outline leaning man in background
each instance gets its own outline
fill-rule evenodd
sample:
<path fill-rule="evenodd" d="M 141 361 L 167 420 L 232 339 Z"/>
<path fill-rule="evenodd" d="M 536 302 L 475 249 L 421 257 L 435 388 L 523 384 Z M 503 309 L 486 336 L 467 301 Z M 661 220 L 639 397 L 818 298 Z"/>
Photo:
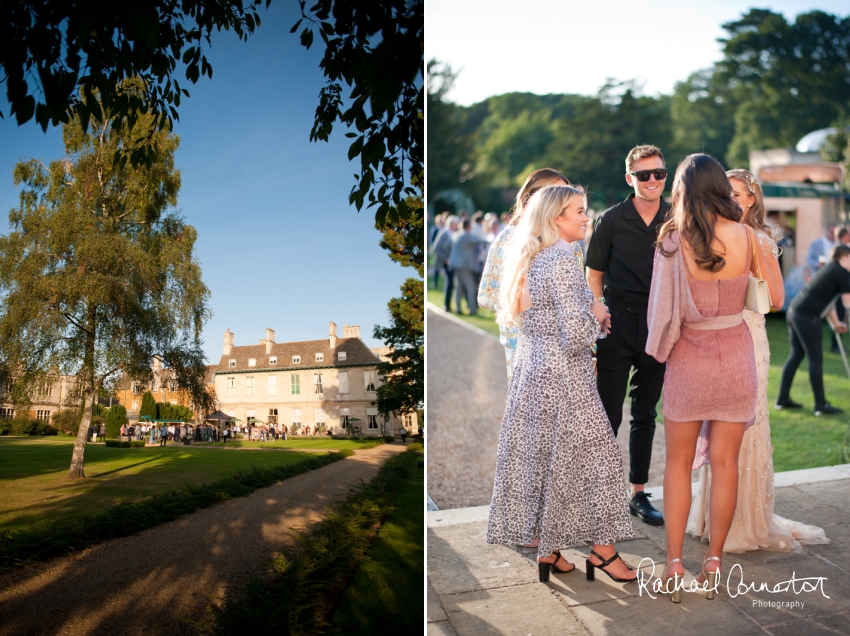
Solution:
<path fill-rule="evenodd" d="M 586 261 L 588 283 L 596 298 L 608 306 L 611 314 L 611 329 L 608 337 L 598 341 L 598 390 L 616 438 L 621 422 L 627 386 L 631 384 L 630 476 L 630 512 L 649 525 L 663 525 L 662 514 L 652 506 L 644 489 L 648 480 L 655 426 L 656 406 L 661 394 L 666 364 L 659 362 L 645 352 L 647 337 L 647 312 L 657 232 L 670 207 L 662 198 L 667 171 L 662 153 L 656 146 L 644 145 L 632 148 L 626 159 L 626 182 L 635 190 L 626 200 L 605 211 L 595 222 Z"/>

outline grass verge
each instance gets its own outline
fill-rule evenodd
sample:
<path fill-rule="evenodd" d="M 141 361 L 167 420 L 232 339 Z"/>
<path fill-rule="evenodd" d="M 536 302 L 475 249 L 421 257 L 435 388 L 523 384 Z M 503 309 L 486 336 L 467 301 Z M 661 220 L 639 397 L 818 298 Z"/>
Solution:
<path fill-rule="evenodd" d="M 294 547 L 273 561 L 273 571 L 271 577 L 249 581 L 241 594 L 222 605 L 211 605 L 212 621 L 203 627 L 205 632 L 219 636 L 240 634 L 295 636 L 327 633 L 329 628 L 328 615 L 353 572 L 364 560 L 381 521 L 394 509 L 399 493 L 418 472 L 417 462 L 422 456 L 422 445 L 411 443 L 406 451 L 388 460 L 369 483 L 353 490 L 347 499 L 334 507 L 329 516 L 309 532 L 299 534 Z M 422 570 L 410 597 L 411 605 L 420 606 L 415 632 L 422 629 L 421 586 Z M 423 492 L 420 487 L 418 514 L 423 515 Z M 422 533 L 418 535 L 421 568 Z M 380 604 L 382 600 L 374 598 L 371 605 Z M 395 629 L 393 633 L 415 633 Z"/>
<path fill-rule="evenodd" d="M 180 489 L 172 489 L 135 501 L 116 504 L 101 512 L 87 515 L 70 522 L 57 522 L 40 525 L 26 530 L 0 531 L 0 571 L 59 556 L 88 547 L 103 540 L 128 536 L 173 520 L 179 517 L 233 498 L 245 496 L 258 489 L 343 459 L 354 454 L 349 449 L 340 452 L 312 457 L 295 464 L 269 468 L 255 468 L 234 473 L 231 477 L 206 484 L 190 485 Z"/>
<path fill-rule="evenodd" d="M 389 513 L 359 568 L 343 592 L 330 618 L 331 634 L 374 636 L 389 636 L 418 633 L 425 622 L 422 601 L 422 589 L 424 578 L 424 530 L 425 516 L 423 510 L 424 470 L 419 470 L 403 483 L 394 502 L 394 509 Z"/>

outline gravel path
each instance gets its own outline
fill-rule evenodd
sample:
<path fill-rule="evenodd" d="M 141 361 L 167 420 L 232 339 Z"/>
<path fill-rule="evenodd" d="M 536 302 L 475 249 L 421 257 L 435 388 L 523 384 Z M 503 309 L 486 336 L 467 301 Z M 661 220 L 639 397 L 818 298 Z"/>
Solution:
<path fill-rule="evenodd" d="M 263 573 L 272 552 L 290 543 L 292 532 L 322 519 L 329 503 L 346 495 L 352 487 L 373 477 L 385 460 L 405 449 L 397 442 L 355 452 L 354 456 L 202 511 L 134 536 L 106 542 L 84 551 L 0 576 L 0 636 L 46 635 L 67 636 L 108 635 L 171 635 L 199 633 L 188 621 L 204 620 L 209 599 L 222 597 L 248 577 Z"/>
<path fill-rule="evenodd" d="M 500 425 L 504 414 L 507 385 L 504 349 L 496 337 L 479 331 L 433 305 L 428 305 L 427 368 L 428 394 L 428 493 L 440 509 L 448 509 L 487 505 L 491 500 Z M 659 424 L 654 438 L 652 462 L 648 486 L 662 485 L 665 456 L 664 427 Z M 624 405 L 624 416 L 617 440 L 622 453 L 626 478 L 629 470 L 629 407 Z"/>

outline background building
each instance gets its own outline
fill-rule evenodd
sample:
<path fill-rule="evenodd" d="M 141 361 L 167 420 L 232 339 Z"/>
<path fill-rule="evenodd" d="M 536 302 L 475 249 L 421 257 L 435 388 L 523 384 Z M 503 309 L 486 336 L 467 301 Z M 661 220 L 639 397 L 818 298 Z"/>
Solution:
<path fill-rule="evenodd" d="M 0 419 L 9 419 L 26 417 L 39 419 L 49 423 L 54 414 L 63 410 L 79 408 L 80 398 L 73 394 L 76 382 L 76 376 L 57 376 L 56 378 L 45 382 L 33 391 L 30 396 L 31 404 L 27 412 L 22 412 L 13 405 L 8 399 L 9 385 L 0 387 Z"/>
<path fill-rule="evenodd" d="M 222 356 L 218 365 L 211 369 L 217 399 L 223 412 L 236 418 L 241 426 L 253 421 L 279 428 L 285 424 L 290 430 L 319 427 L 337 434 L 344 433 L 348 422 L 365 436 L 394 435 L 403 421 L 415 430 L 416 414 L 406 414 L 385 421 L 374 405 L 379 379 L 376 367 L 382 360 L 361 341 L 359 326 L 343 326 L 343 337 L 337 337 L 337 325 L 330 321 L 327 339 L 277 343 L 273 329 L 266 329 L 266 336 L 256 345 L 235 346 L 235 334 L 228 329 L 224 334 Z"/>

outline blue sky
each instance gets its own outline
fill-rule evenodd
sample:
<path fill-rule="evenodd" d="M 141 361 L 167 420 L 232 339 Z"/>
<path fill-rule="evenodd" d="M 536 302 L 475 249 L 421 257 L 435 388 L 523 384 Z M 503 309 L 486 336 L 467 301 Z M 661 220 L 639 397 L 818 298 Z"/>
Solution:
<path fill-rule="evenodd" d="M 426 0 L 426 59 L 436 58 L 460 72 L 449 99 L 466 106 L 494 95 L 512 92 L 595 94 L 608 78 L 639 81 L 647 94 L 671 94 L 675 83 L 686 79 L 692 73 L 723 58 L 718 39 L 726 34 L 720 25 L 738 19 L 752 7 L 772 9 L 792 21 L 799 13 L 817 9 L 844 17 L 850 12 L 847 0 L 771 0 L 746 3 L 739 0 L 688 0 L 641 2 L 630 0 L 606 0 L 599 2 L 568 2 L 551 0 Z"/>
<path fill-rule="evenodd" d="M 213 80 L 203 77 L 196 85 L 182 81 L 192 97 L 182 101 L 176 131 L 182 142 L 175 158 L 183 176 L 178 208 L 199 233 L 196 252 L 212 295 L 213 314 L 204 331 L 205 350 L 210 362 L 219 362 L 224 329 L 234 332 L 237 345 L 257 344 L 268 326 L 276 331 L 277 342 L 327 338 L 329 320 L 337 323 L 341 337 L 343 324 L 358 325 L 368 346 L 382 346 L 371 336 L 374 325 L 389 323 L 386 304 L 413 270 L 395 265 L 378 246 L 380 235 L 373 227 L 374 213 L 349 207 L 347 197 L 360 163 L 348 163 L 346 131 L 337 127 L 329 143 L 309 143 L 309 134 L 323 78 L 319 70 L 320 45 L 307 52 L 289 30 L 298 17 L 296 2 L 278 2 L 261 12 L 262 25 L 247 42 L 241 42 L 231 32 L 214 35 L 208 57 L 213 67 Z M 8 211 L 18 203 L 10 172 L 21 157 L 36 157 L 49 161 L 64 154 L 60 129 L 43 132 L 33 121 L 19 128 L 10 116 L 3 98 L 5 120 L 0 120 L 0 231 L 8 232 Z"/>

